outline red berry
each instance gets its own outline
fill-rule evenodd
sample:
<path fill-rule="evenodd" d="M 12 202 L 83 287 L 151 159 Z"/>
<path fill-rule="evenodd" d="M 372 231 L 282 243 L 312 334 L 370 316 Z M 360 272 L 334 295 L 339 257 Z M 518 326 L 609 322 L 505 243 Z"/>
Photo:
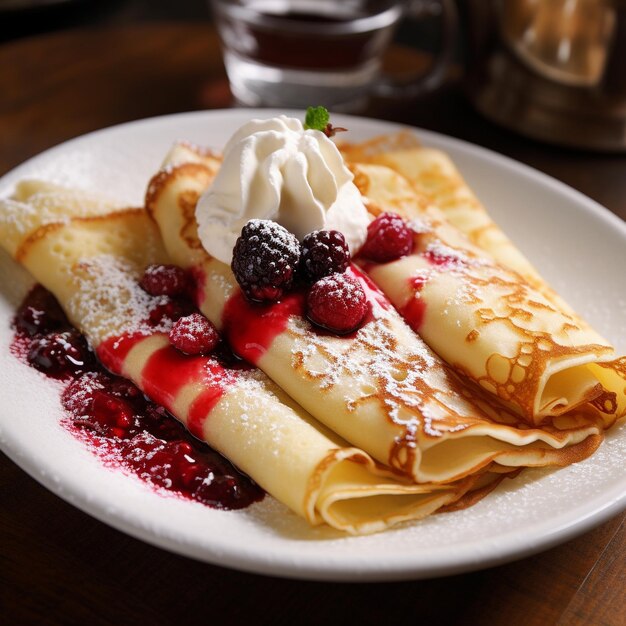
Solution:
<path fill-rule="evenodd" d="M 363 320 L 368 310 L 368 306 L 365 293 L 359 282 L 354 278 L 346 274 L 335 274 L 321 279 L 312 286 L 307 299 L 307 314 L 310 320 L 316 324 L 339 334 L 349 333 L 357 328 Z"/>
<path fill-rule="evenodd" d="M 172 345 L 184 353 L 192 355 L 211 352 L 215 348 L 219 341 L 219 336 L 218 332 L 211 322 L 205 317 L 197 312 L 181 318 L 174 323 L 169 334 L 169 338 Z"/>
<path fill-rule="evenodd" d="M 84 337 L 76 329 L 57 333 L 53 333 L 34 339 L 30 344 L 27 359 L 30 364 L 41 371 L 53 376 L 63 376 L 70 373 L 89 369 L 93 364 L 93 355 Z"/>
<path fill-rule="evenodd" d="M 270 220 L 252 219 L 245 224 L 234 247 L 231 268 L 242 290 L 248 299 L 255 301 L 277 301 L 282 297 L 283 293 L 291 288 L 300 257 L 300 244 L 296 237 L 277 223 Z"/>
<path fill-rule="evenodd" d="M 313 282 L 331 274 L 344 272 L 350 263 L 350 255 L 348 246 L 342 233 L 334 230 L 321 230 L 311 232 L 303 239 L 301 265 L 307 279 Z"/>
<path fill-rule="evenodd" d="M 174 322 L 183 317 L 191 313 L 193 307 L 185 301 L 173 301 L 171 300 L 161 304 L 156 305 L 149 313 L 149 323 L 155 326 L 157 326 L 168 321 L 168 320 Z"/>
<path fill-rule="evenodd" d="M 144 408 L 146 404 L 146 399 L 142 392 L 131 381 L 121 378 L 115 377 L 107 381 L 109 391 L 112 395 L 125 401 L 137 408 Z"/>
<path fill-rule="evenodd" d="M 149 403 L 146 407 L 144 415 L 143 425 L 147 432 L 149 432 L 160 439 L 167 441 L 178 439 L 182 436 L 183 429 L 179 422 L 169 416 L 165 408 L 159 405 Z"/>
<path fill-rule="evenodd" d="M 68 320 L 54 296 L 41 285 L 36 285 L 29 293 L 24 301 L 18 310 L 15 320 L 16 327 L 31 336 L 46 333 L 60 328 L 69 326 Z"/>
<path fill-rule="evenodd" d="M 209 472 L 209 475 L 197 475 L 192 485 L 194 495 L 201 501 L 210 504 L 218 508 L 225 508 L 222 502 L 235 503 L 243 498 L 243 493 L 241 488 L 237 481 L 233 476 L 227 475 L 217 475 L 213 472 Z"/>
<path fill-rule="evenodd" d="M 377 262 L 388 262 L 410 254 L 413 248 L 413 233 L 400 216 L 392 213 L 382 213 L 368 225 L 368 232 L 367 239 L 360 252 L 362 256 Z"/>
<path fill-rule="evenodd" d="M 174 265 L 150 265 L 146 269 L 140 283 L 141 287 L 149 294 L 155 296 L 164 295 L 172 297 L 185 294 L 189 288 L 190 282 L 189 277 L 186 271 L 179 267 Z"/>
<path fill-rule="evenodd" d="M 95 429 L 102 434 L 110 433 L 114 436 L 121 438 L 126 438 L 132 436 L 134 423 L 134 414 L 131 406 L 123 400 L 112 396 L 102 390 L 96 390 L 93 395 L 92 410 L 93 417 L 97 425 Z"/>

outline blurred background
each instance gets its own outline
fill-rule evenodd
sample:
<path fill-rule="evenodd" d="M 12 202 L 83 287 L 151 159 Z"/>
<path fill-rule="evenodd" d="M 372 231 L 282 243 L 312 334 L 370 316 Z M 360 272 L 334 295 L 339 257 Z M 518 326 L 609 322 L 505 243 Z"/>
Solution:
<path fill-rule="evenodd" d="M 61 29 L 92 25 L 109 25 L 136 24 L 144 22 L 176 20 L 212 21 L 208 0 L 0 0 L 0 42 Z M 437 31 L 429 24 L 414 22 L 401 23 L 398 33 L 398 40 L 407 45 L 414 45 L 421 49 L 434 50 L 438 42 Z"/>
<path fill-rule="evenodd" d="M 373 98 L 359 114 L 434 130 L 494 149 L 560 178 L 619 213 L 626 211 L 623 187 L 614 183 L 624 178 L 626 143 L 626 0 L 450 0 L 458 15 L 458 26 L 443 86 L 413 98 Z M 0 0 L 0 119 L 4 141 L 0 141 L 0 174 L 36 153 L 70 137 L 121 122 L 184 111 L 221 108 L 235 105 L 225 72 L 222 51 L 207 0 Z M 421 6 L 427 18 L 402 21 L 382 63 L 385 71 L 399 78 L 432 67 L 444 40 L 435 0 L 406 0 L 406 4 Z"/>
<path fill-rule="evenodd" d="M 155 20 L 210 20 L 210 14 L 207 0 L 20 0 L 0 0 L 0 40 L 4 41 L 61 29 L 91 25 L 114 25 L 136 23 Z"/>
<path fill-rule="evenodd" d="M 445 82 L 444 93 L 452 86 L 463 92 L 483 115 L 500 125 L 551 143 L 607 151 L 626 152 L 626 0 L 449 0 L 458 15 L 458 28 L 450 36 L 454 41 L 450 56 L 454 63 Z M 205 25 L 208 41 L 212 18 L 208 0 L 0 0 L 0 44 L 63 31 L 185 23 L 200 26 Z M 438 14 L 442 4 L 434 0 L 406 0 L 400 3 L 427 16 L 419 20 L 405 19 L 400 22 L 387 63 L 397 75 L 406 76 L 419 66 L 427 68 L 439 51 L 447 48 Z M 396 105 L 410 104 L 410 97 L 399 103 L 388 100 L 361 113 L 431 126 L 428 105 L 404 108 L 412 113 L 409 119 Z M 181 111 L 191 108 L 215 108 L 232 104 L 227 87 L 215 85 L 213 93 L 206 87 L 195 101 L 180 102 Z M 117 44 L 115 36 L 99 52 L 105 54 Z M 458 134 L 463 130 L 447 124 L 443 131 Z M 74 52 L 78 58 L 82 53 L 80 41 L 76 39 Z M 206 57 L 207 76 L 215 71 Z M 175 112 L 171 107 L 155 113 Z M 50 39 L 49 45 L 52 52 L 56 40 Z"/>

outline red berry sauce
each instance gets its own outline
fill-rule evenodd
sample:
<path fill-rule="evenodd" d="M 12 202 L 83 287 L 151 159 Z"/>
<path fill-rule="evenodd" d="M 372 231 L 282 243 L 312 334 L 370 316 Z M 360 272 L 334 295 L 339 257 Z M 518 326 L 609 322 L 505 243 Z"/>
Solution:
<path fill-rule="evenodd" d="M 413 330 L 418 331 L 423 323 L 426 310 L 426 302 L 420 296 L 420 292 L 429 279 L 429 274 L 419 274 L 410 278 L 409 282 L 413 295 L 400 311 L 402 316 Z"/>
<path fill-rule="evenodd" d="M 277 336 L 286 330 L 289 319 L 293 316 L 299 316 L 306 319 L 306 288 L 300 286 L 277 302 L 264 304 L 250 302 L 240 290 L 236 290 L 226 303 L 222 316 L 223 332 L 235 354 L 253 364 L 257 364 Z M 362 327 L 373 320 L 372 307 L 374 302 L 384 309 L 389 309 L 391 304 L 370 278 L 352 264 L 346 271 L 347 275 L 357 280 L 365 292 L 368 310 L 360 326 L 352 333 L 340 336 L 349 340 Z M 310 323 L 310 330 L 319 335 L 339 335 Z"/>
<path fill-rule="evenodd" d="M 85 340 L 68 322 L 53 296 L 38 285 L 29 293 L 17 312 L 14 323 L 15 335 L 11 349 L 12 353 L 65 384 L 60 397 L 67 416 L 61 422 L 74 436 L 85 443 L 106 465 L 135 475 L 156 488 L 219 509 L 241 509 L 264 497 L 262 489 L 206 444 L 189 434 L 182 425 L 161 406 L 151 401 L 130 381 L 110 374 L 97 362 L 90 350 L 91 358 L 79 363 L 72 342 L 54 341 L 54 337 L 61 334 Z M 46 346 L 55 342 L 54 368 L 44 368 L 30 355 L 39 344 Z M 205 415 L 221 394 L 223 387 L 218 385 L 213 389 L 206 389 L 209 396 L 200 395 L 197 410 L 191 414 Z M 134 345 L 133 337 L 119 345 L 118 359 Z M 228 368 L 220 366 L 215 358 L 216 378 L 228 378 Z M 67 347 L 68 355 L 62 352 L 63 345 Z M 174 348 L 166 347 L 167 352 L 176 352 Z M 200 424 L 194 429 L 199 432 Z"/>
<path fill-rule="evenodd" d="M 223 313 L 223 332 L 236 354 L 250 363 L 255 364 L 260 360 L 276 337 L 286 329 L 290 317 L 297 315 L 303 316 L 305 308 L 305 294 L 303 290 L 294 291 L 283 297 L 279 302 L 266 304 L 262 304 L 249 301 L 240 290 L 236 290 L 226 303 Z"/>
<path fill-rule="evenodd" d="M 426 303 L 420 296 L 420 292 L 431 276 L 431 272 L 425 271 L 409 278 L 409 285 L 414 295 L 402 308 L 400 312 L 412 329 L 418 332 L 423 322 L 426 312 Z M 453 271 L 460 268 L 466 267 L 468 263 L 466 259 L 456 253 L 453 249 L 442 246 L 430 246 L 420 253 L 436 271 Z"/>
<path fill-rule="evenodd" d="M 358 281 L 365 292 L 368 302 L 375 302 L 384 310 L 390 309 L 392 305 L 384 294 L 372 280 L 371 278 L 355 265 L 351 265 L 346 272 L 348 275 L 358 280 Z M 366 318 L 365 323 L 370 320 Z"/>

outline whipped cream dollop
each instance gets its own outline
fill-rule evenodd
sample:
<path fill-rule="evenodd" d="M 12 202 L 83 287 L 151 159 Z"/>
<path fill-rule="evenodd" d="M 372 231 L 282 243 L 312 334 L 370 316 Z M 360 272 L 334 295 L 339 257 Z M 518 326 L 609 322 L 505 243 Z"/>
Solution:
<path fill-rule="evenodd" d="M 275 220 L 301 240 L 313 230 L 338 230 L 343 234 L 353 255 L 366 240 L 369 218 L 360 194 L 353 182 L 353 176 L 346 166 L 337 147 L 322 131 L 305 129 L 298 119 L 280 116 L 269 119 L 255 119 L 242 126 L 225 145 L 222 165 L 212 185 L 199 199 L 196 210 L 199 237 L 208 253 L 224 263 L 231 263 L 233 247 L 245 223 L 251 219 Z"/>

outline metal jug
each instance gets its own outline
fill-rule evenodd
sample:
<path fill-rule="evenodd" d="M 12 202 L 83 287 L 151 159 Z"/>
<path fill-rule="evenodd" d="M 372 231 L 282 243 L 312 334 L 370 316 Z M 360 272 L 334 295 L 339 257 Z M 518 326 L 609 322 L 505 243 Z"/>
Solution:
<path fill-rule="evenodd" d="M 626 0 L 466 0 L 465 6 L 468 29 L 468 57 L 467 90 L 476 107 L 495 122 L 529 136 L 557 144 L 609 151 L 626 151 Z"/>

